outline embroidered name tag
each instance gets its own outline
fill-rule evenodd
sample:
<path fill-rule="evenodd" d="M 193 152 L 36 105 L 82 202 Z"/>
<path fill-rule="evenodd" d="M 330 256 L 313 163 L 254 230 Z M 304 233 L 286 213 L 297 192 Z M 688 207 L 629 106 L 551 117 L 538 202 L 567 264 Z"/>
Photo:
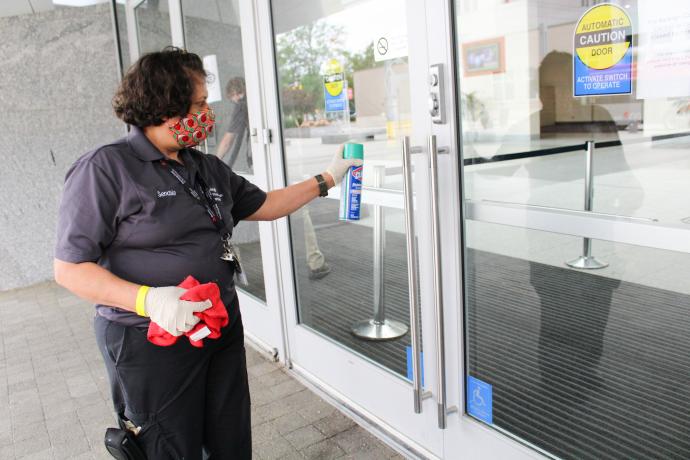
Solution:
<path fill-rule="evenodd" d="M 157 194 L 158 198 L 172 197 L 177 195 L 175 194 L 177 194 L 175 190 L 170 190 L 166 191 L 157 191 Z"/>

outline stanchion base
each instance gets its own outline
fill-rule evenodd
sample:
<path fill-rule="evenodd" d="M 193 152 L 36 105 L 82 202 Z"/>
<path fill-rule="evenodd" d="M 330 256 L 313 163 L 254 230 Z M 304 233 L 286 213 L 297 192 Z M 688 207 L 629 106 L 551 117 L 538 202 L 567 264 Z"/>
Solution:
<path fill-rule="evenodd" d="M 565 263 L 572 268 L 583 269 L 601 269 L 607 267 L 609 264 L 606 262 L 601 261 L 596 258 L 591 256 L 589 257 L 581 256 L 575 259 Z"/>
<path fill-rule="evenodd" d="M 404 336 L 408 331 L 408 327 L 404 324 L 400 322 L 392 320 L 386 320 L 382 323 L 375 323 L 374 319 L 370 319 L 353 324 L 351 331 L 352 334 L 364 340 L 377 341 L 393 340 Z"/>

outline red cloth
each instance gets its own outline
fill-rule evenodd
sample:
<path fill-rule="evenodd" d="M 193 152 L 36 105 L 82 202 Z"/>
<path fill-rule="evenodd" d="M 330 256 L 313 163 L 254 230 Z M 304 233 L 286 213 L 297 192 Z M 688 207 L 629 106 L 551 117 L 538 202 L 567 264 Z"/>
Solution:
<path fill-rule="evenodd" d="M 200 330 L 207 326 L 211 332 L 206 338 L 216 339 L 221 336 L 220 329 L 227 325 L 229 321 L 227 310 L 220 297 L 220 291 L 216 283 L 212 283 L 200 284 L 195 278 L 189 276 L 177 286 L 189 290 L 180 297 L 182 300 L 195 301 L 200 301 L 211 300 L 212 306 L 202 312 L 197 312 L 193 314 L 200 318 L 200 322 L 191 330 L 185 333 L 192 345 L 199 348 L 203 347 L 203 339 L 197 341 L 192 339 L 192 336 Z M 176 343 L 179 337 L 173 336 L 157 324 L 152 321 L 149 326 L 147 337 L 150 342 L 160 346 L 170 346 Z"/>

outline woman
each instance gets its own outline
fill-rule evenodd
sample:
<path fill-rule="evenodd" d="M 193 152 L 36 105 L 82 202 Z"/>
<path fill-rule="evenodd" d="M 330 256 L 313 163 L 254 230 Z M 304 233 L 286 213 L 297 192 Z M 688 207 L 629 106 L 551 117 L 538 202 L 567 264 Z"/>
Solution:
<path fill-rule="evenodd" d="M 67 173 L 60 211 L 54 266 L 56 282 L 79 296 L 96 303 L 95 332 L 108 371 L 115 409 L 123 420 L 130 420 L 138 433 L 137 438 L 149 459 L 183 458 L 200 460 L 203 448 L 212 458 L 227 459 L 251 458 L 250 410 L 242 324 L 232 275 L 238 269 L 229 240 L 232 229 L 240 220 L 273 220 L 292 213 L 339 182 L 353 162 L 336 155 L 325 173 L 286 188 L 265 193 L 238 175 L 216 157 L 192 149 L 213 130 L 214 117 L 206 101 L 205 73 L 199 56 L 173 47 L 141 57 L 127 72 L 113 100 L 115 114 L 132 128 L 128 136 L 100 147 L 80 158 Z M 202 348 L 193 347 L 185 337 L 168 347 L 154 345 L 147 340 L 147 330 L 151 321 L 174 337 L 190 331 L 200 319 L 193 314 L 209 308 L 210 301 L 195 302 L 179 300 L 187 290 L 176 286 L 190 274 L 201 283 L 217 283 L 230 320 L 218 339 L 206 339 Z"/>

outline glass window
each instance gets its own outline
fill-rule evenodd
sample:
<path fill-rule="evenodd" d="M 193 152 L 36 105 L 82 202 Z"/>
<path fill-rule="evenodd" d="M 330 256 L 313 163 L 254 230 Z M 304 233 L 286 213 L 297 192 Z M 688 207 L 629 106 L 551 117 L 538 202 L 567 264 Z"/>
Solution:
<path fill-rule="evenodd" d="M 140 55 L 149 52 L 159 51 L 166 47 L 171 45 L 172 39 L 170 25 L 170 20 L 167 1 L 151 0 L 144 0 L 135 7 L 135 13 Z"/>

